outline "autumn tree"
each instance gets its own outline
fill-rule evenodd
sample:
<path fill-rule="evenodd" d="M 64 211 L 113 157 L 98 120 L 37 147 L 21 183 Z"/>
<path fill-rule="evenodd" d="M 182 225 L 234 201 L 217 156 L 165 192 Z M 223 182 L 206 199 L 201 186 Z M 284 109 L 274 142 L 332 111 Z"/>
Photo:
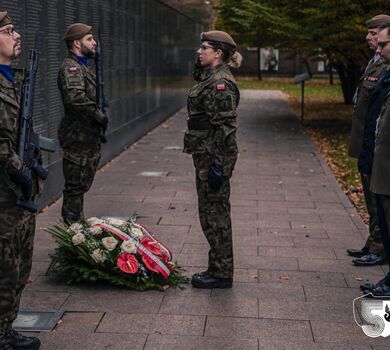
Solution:
<path fill-rule="evenodd" d="M 360 77 L 363 68 L 372 54 L 368 49 L 364 39 L 367 31 L 365 24 L 366 20 L 380 13 L 390 13 L 390 3 L 386 0 L 359 1 L 355 0 L 300 0 L 296 1 L 284 0 L 220 0 L 217 8 L 218 18 L 216 27 L 231 32 L 241 45 L 262 47 L 270 45 L 299 52 L 311 58 L 321 55 L 327 57 L 337 71 L 340 78 L 345 102 L 352 103 L 353 94 Z"/>

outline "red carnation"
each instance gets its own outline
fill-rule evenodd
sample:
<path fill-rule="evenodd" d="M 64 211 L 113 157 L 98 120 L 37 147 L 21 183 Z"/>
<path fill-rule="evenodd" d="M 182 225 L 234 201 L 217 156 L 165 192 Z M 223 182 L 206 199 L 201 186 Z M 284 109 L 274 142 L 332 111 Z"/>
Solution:
<path fill-rule="evenodd" d="M 133 254 L 123 253 L 121 254 L 120 254 L 117 260 L 117 265 L 120 269 L 122 271 L 129 274 L 134 274 L 138 271 L 139 267 L 139 264 L 137 260 Z"/>

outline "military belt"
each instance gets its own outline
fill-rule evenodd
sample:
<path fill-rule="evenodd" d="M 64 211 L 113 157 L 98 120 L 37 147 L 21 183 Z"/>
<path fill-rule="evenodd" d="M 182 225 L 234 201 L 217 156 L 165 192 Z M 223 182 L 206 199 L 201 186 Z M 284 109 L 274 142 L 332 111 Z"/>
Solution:
<path fill-rule="evenodd" d="M 191 118 L 187 120 L 188 129 L 191 130 L 207 130 L 212 129 L 212 125 L 209 121 L 205 120 L 199 120 Z"/>

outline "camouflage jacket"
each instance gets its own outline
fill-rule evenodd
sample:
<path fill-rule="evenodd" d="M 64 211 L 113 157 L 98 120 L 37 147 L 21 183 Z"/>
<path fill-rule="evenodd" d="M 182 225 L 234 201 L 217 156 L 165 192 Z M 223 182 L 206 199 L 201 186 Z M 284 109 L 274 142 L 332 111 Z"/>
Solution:
<path fill-rule="evenodd" d="M 358 158 L 360 154 L 363 143 L 363 139 L 366 115 L 370 105 L 371 98 L 379 82 L 381 76 L 388 66 L 380 59 L 376 62 L 372 59 L 368 64 L 365 71 L 360 80 L 360 83 L 356 92 L 355 99 L 354 112 L 352 120 L 352 126 L 349 149 L 349 154 L 351 157 Z"/>
<path fill-rule="evenodd" d="M 96 78 L 94 73 L 88 68 L 79 62 L 76 58 L 69 54 L 62 64 L 59 71 L 58 78 L 58 87 L 61 93 L 65 112 L 58 131 L 58 136 L 63 152 L 64 157 L 72 161 L 81 156 L 88 156 L 88 153 L 93 154 L 100 151 L 100 142 L 99 131 L 100 125 L 105 115 L 97 109 L 96 98 Z"/>
<path fill-rule="evenodd" d="M 234 163 L 230 159 L 236 159 L 238 151 L 236 136 L 237 123 L 236 119 L 237 115 L 237 107 L 239 103 L 240 95 L 234 78 L 229 68 L 226 64 L 222 64 L 214 68 L 205 69 L 199 77 L 197 84 L 190 89 L 187 102 L 188 114 L 188 129 L 185 134 L 184 139 L 184 152 L 191 154 L 202 154 L 206 153 L 211 156 L 212 162 L 224 168 L 224 174 L 230 177 Z"/>
<path fill-rule="evenodd" d="M 19 169 L 22 163 L 17 154 L 19 130 L 19 126 L 21 91 L 24 75 L 24 70 L 19 70 L 13 69 L 14 82 L 11 82 L 0 73 L 0 203 L 14 203 L 16 198 L 22 195 L 21 189 L 12 182 L 8 176 L 8 172 L 13 169 Z M 41 184 L 33 173 L 34 181 L 33 195 L 37 194 L 41 188 Z"/>

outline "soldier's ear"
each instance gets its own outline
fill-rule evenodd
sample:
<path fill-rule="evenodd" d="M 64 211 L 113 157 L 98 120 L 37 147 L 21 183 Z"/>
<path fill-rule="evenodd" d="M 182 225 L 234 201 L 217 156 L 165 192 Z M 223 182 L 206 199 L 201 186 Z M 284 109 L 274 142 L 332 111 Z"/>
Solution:
<path fill-rule="evenodd" d="M 74 40 L 73 43 L 73 47 L 79 49 L 81 49 L 81 41 L 79 40 Z"/>

